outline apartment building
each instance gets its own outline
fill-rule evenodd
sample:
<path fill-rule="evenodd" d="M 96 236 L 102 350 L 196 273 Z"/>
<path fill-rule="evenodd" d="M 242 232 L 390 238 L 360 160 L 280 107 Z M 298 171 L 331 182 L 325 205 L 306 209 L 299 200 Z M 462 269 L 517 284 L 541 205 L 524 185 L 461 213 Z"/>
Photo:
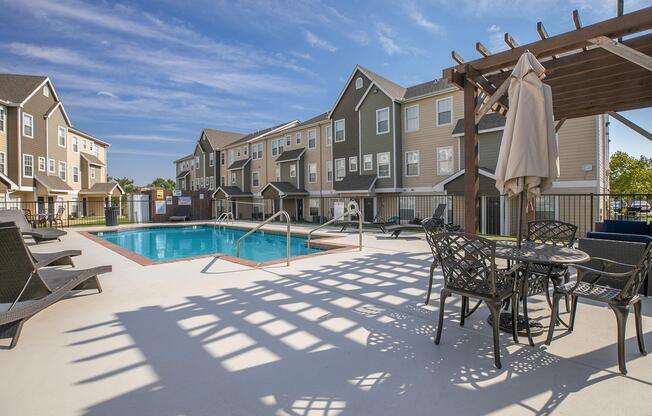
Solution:
<path fill-rule="evenodd" d="M 94 215 L 93 202 L 120 195 L 124 192 L 116 182 L 107 182 L 106 173 L 108 143 L 94 136 L 74 128 L 50 79 L 44 76 L 9 74 L 0 74 L 0 204 L 23 202 L 36 202 L 39 211 L 53 211 L 58 203 L 71 200 L 70 211 L 64 215 Z"/>
<path fill-rule="evenodd" d="M 361 66 L 356 65 L 328 112 L 302 122 L 294 121 L 248 135 L 226 146 L 220 164 L 220 185 L 214 194 L 220 210 L 230 209 L 240 218 L 261 217 L 260 209 L 272 212 L 285 208 L 295 219 L 312 220 L 333 215 L 335 203 L 353 198 L 359 201 L 366 222 L 378 216 L 387 217 L 401 213 L 404 218 L 426 217 L 442 199 L 434 197 L 463 195 L 464 165 L 463 91 L 441 79 L 406 87 L 399 85 Z M 567 120 L 558 133 L 561 175 L 547 194 L 600 193 L 608 188 L 606 169 L 608 162 L 608 116 L 597 116 Z M 484 232 L 508 232 L 513 225 L 512 207 L 497 197 L 494 174 L 505 118 L 490 112 L 479 123 L 479 139 L 482 228 Z M 538 209 L 550 211 L 546 215 L 560 217 L 564 210 L 553 195 Z M 432 204 L 416 204 L 417 197 L 421 200 L 433 195 Z M 251 202 L 251 212 L 244 204 L 232 204 L 236 201 Z M 262 200 L 273 202 L 263 209 Z"/>

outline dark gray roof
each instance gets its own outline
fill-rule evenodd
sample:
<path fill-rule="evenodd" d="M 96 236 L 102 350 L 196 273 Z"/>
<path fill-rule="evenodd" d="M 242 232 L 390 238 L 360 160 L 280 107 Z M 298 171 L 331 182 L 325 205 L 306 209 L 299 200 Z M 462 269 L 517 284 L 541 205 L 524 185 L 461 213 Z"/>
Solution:
<path fill-rule="evenodd" d="M 101 167 L 106 165 L 100 160 L 100 159 L 93 155 L 84 152 L 80 152 L 80 156 L 86 160 L 90 165 L 100 166 Z"/>
<path fill-rule="evenodd" d="M 288 150 L 284 151 L 276 160 L 276 162 L 283 162 L 298 160 L 305 151 L 305 148 L 296 148 L 298 149 Z"/>
<path fill-rule="evenodd" d="M 181 162 L 186 160 L 191 159 L 194 157 L 194 153 L 192 154 L 190 154 L 176 160 L 173 162 L 176 163 Z"/>
<path fill-rule="evenodd" d="M 178 179 L 186 177 L 190 172 L 189 170 L 185 170 L 180 172 L 176 176 L 177 180 Z"/>
<path fill-rule="evenodd" d="M 383 89 L 390 95 L 392 99 L 399 100 L 403 98 L 407 89 L 387 79 L 364 67 L 360 66 L 360 69 L 367 75 L 371 78 L 371 80 L 381 87 Z"/>
<path fill-rule="evenodd" d="M 506 120 L 503 116 L 497 113 L 489 113 L 484 116 L 480 121 L 478 128 L 479 132 L 485 130 L 497 128 L 504 127 Z M 452 133 L 453 135 L 460 134 L 464 134 L 464 119 L 459 119 Z"/>
<path fill-rule="evenodd" d="M 233 162 L 228 168 L 228 170 L 234 170 L 241 169 L 250 161 L 249 157 L 248 159 L 243 159 Z"/>
<path fill-rule="evenodd" d="M 281 127 L 291 122 L 292 121 L 289 121 L 267 128 L 248 134 L 241 138 L 229 144 L 232 145 L 246 142 L 256 137 Z"/>
<path fill-rule="evenodd" d="M 238 140 L 246 135 L 242 133 L 217 130 L 208 128 L 205 128 L 201 131 L 204 133 L 211 145 L 214 150 L 220 149 L 236 140 Z"/>
<path fill-rule="evenodd" d="M 0 74 L 0 99 L 3 100 L 15 103 L 20 103 L 26 99 L 37 87 L 47 79 L 47 77 L 43 76 L 22 75 L 16 74 Z"/>
<path fill-rule="evenodd" d="M 403 98 L 408 99 L 437 92 L 443 90 L 447 89 L 453 86 L 452 84 L 448 83 L 448 81 L 444 79 L 437 79 L 408 87 L 405 94 Z"/>
<path fill-rule="evenodd" d="M 217 189 L 213 194 L 213 198 L 219 191 L 223 192 L 226 196 L 230 198 L 235 197 L 250 197 L 253 195 L 249 192 L 243 192 L 239 187 L 235 186 L 221 186 L 217 188 Z"/>
<path fill-rule="evenodd" d="M 309 125 L 323 121 L 328 119 L 328 112 L 323 112 L 325 113 L 320 114 L 302 122 L 301 124 L 304 125 Z"/>
<path fill-rule="evenodd" d="M 123 193 L 124 193 L 122 189 L 117 182 L 99 182 L 94 184 L 91 188 L 87 189 L 82 189 L 79 193 L 107 194 L 111 193 L 116 187 Z"/>
<path fill-rule="evenodd" d="M 288 195 L 308 195 L 308 192 L 304 189 L 299 189 L 290 182 L 271 182 L 266 186 L 272 186 L 282 193 Z"/>
<path fill-rule="evenodd" d="M 342 181 L 335 182 L 335 191 L 368 191 L 372 188 L 376 181 L 377 177 L 376 175 L 367 175 L 349 174 L 344 177 Z"/>
<path fill-rule="evenodd" d="M 35 180 L 40 183 L 50 191 L 70 191 L 73 189 L 61 179 L 57 176 L 41 175 L 36 175 Z"/>

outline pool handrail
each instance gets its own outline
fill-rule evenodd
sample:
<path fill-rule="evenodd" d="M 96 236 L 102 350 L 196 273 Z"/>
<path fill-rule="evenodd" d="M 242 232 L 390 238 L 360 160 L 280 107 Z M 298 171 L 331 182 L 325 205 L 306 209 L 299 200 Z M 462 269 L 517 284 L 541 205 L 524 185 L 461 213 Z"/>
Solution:
<path fill-rule="evenodd" d="M 360 211 L 359 206 L 356 201 L 349 201 L 348 206 L 346 211 L 339 216 L 330 220 L 325 223 L 318 226 L 312 229 L 308 232 L 307 245 L 310 249 L 310 245 L 312 233 L 343 218 L 348 215 L 354 214 L 358 214 L 358 223 L 359 245 L 359 251 L 362 251 L 362 229 L 363 224 L 362 219 L 362 215 Z"/>
<path fill-rule="evenodd" d="M 229 211 L 230 212 L 224 212 L 220 214 L 217 218 L 215 222 L 215 224 L 219 224 L 220 222 L 224 220 L 226 222 L 230 221 L 232 223 L 234 222 L 233 213 Z"/>
<path fill-rule="evenodd" d="M 256 231 L 269 222 L 282 215 L 285 217 L 287 226 L 287 240 L 286 244 L 287 258 L 287 266 L 291 265 L 290 264 L 290 255 L 291 233 L 291 220 L 289 215 L 286 211 L 282 210 L 277 212 L 266 220 L 249 231 L 246 234 L 239 238 L 236 244 L 236 257 L 240 257 L 240 242 L 247 237 Z"/>

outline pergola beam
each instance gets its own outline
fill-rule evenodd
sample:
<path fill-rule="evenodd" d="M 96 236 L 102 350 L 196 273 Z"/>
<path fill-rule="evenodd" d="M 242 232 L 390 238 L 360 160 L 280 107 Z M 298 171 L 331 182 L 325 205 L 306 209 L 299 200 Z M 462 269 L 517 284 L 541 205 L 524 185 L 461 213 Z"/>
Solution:
<path fill-rule="evenodd" d="M 548 38 L 549 36 L 547 32 L 543 23 L 544 22 L 539 21 L 538 23 L 537 21 L 537 31 L 542 40 Z M 557 59 L 559 55 L 552 55 L 552 59 Z"/>
<path fill-rule="evenodd" d="M 592 43 L 612 53 L 651 71 L 652 71 L 652 58 L 649 56 L 625 45 L 617 41 L 611 39 L 603 36 L 588 40 Z"/>
<path fill-rule="evenodd" d="M 572 17 L 576 30 L 581 28 L 582 27 L 580 18 L 579 13 L 579 12 L 576 8 L 572 13 Z M 583 46 L 582 50 L 586 52 L 587 48 Z"/>
<path fill-rule="evenodd" d="M 649 132 L 635 123 L 618 113 L 613 111 L 608 113 L 611 116 L 623 124 L 641 135 L 651 141 L 652 141 L 652 133 Z"/>
<path fill-rule="evenodd" d="M 519 45 L 518 44 L 516 41 L 510 34 L 506 32 L 504 35 L 504 42 L 512 49 L 518 48 Z"/>

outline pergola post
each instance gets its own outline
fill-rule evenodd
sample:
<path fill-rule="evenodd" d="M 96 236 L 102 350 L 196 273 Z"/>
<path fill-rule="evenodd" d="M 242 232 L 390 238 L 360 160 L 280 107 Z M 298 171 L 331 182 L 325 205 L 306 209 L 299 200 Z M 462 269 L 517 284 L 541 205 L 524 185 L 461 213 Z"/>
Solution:
<path fill-rule="evenodd" d="M 464 152 L 465 156 L 464 165 L 465 170 L 464 179 L 465 209 L 465 232 L 477 234 L 479 231 L 479 213 L 480 209 L 479 190 L 479 178 L 478 174 L 479 166 L 478 139 L 478 128 L 476 122 L 476 117 L 475 108 L 477 92 L 476 87 L 471 81 L 468 74 L 472 73 L 473 71 L 466 70 L 467 75 L 464 81 Z"/>

